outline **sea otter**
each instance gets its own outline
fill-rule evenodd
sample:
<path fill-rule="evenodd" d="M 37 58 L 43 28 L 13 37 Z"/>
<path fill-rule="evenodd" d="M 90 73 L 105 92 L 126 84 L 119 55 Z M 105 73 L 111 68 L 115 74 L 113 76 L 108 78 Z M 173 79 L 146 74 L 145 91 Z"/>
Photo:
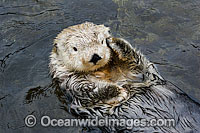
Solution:
<path fill-rule="evenodd" d="M 148 126 L 148 125 L 129 128 L 125 126 L 111 125 L 110 126 L 98 127 L 104 132 L 200 132 L 200 105 L 192 100 L 183 92 L 160 75 L 155 65 L 144 57 L 140 52 L 133 48 L 131 44 L 124 39 L 112 37 L 109 32 L 109 28 L 102 25 L 97 25 L 87 22 L 82 24 L 71 26 L 65 29 L 58 35 L 54 41 L 54 47 L 50 56 L 50 70 L 53 80 L 59 81 L 59 88 L 71 97 L 70 112 L 74 115 L 83 118 L 97 117 L 102 118 L 108 117 L 117 119 L 121 118 L 132 119 L 145 119 L 149 121 L 152 119 L 162 119 L 173 118 L 175 122 L 175 126 Z"/>

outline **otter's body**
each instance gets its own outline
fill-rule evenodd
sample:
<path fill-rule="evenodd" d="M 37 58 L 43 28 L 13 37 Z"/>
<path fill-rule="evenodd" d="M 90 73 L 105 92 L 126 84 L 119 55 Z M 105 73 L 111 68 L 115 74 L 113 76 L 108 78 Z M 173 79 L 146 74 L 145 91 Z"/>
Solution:
<path fill-rule="evenodd" d="M 115 107 L 113 111 L 112 115 L 107 115 L 112 118 L 119 119 L 119 118 L 132 119 L 136 119 L 140 118 L 149 121 L 153 119 L 160 119 L 165 120 L 174 119 L 175 123 L 171 124 L 171 126 L 142 126 L 134 127 L 130 129 L 126 129 L 129 127 L 104 127 L 100 129 L 103 131 L 110 132 L 114 131 L 121 132 L 142 132 L 149 133 L 156 132 L 163 133 L 161 132 L 170 133 L 199 133 L 200 129 L 199 124 L 200 126 L 200 109 L 199 104 L 191 100 L 186 94 L 182 92 L 176 87 L 172 84 L 166 81 L 165 85 L 154 85 L 149 88 L 143 88 L 144 92 L 135 95 L 131 97 L 125 102 L 119 106 Z M 103 117 L 100 115 L 107 116 L 101 112 L 107 112 L 104 110 L 95 110 L 87 109 L 87 114 L 92 116 L 96 116 Z"/>
<path fill-rule="evenodd" d="M 125 126 L 116 126 L 98 127 L 103 131 L 112 132 L 110 131 L 151 132 L 200 132 L 200 106 L 193 101 L 177 88 L 162 78 L 158 72 L 154 64 L 147 60 L 141 53 L 136 50 L 125 40 L 117 38 L 112 38 L 108 32 L 108 28 L 101 25 L 95 25 L 91 23 L 85 23 L 75 26 L 69 27 L 59 34 L 54 43 L 54 48 L 51 54 L 51 58 L 50 67 L 53 80 L 58 80 L 60 88 L 70 95 L 72 100 L 70 104 L 70 112 L 75 115 L 84 118 L 99 116 L 97 117 L 101 118 L 109 117 L 117 119 L 121 118 L 132 119 L 143 118 L 147 120 L 165 118 L 172 118 L 176 121 L 174 126 L 149 127 L 134 127 L 129 129 Z"/>

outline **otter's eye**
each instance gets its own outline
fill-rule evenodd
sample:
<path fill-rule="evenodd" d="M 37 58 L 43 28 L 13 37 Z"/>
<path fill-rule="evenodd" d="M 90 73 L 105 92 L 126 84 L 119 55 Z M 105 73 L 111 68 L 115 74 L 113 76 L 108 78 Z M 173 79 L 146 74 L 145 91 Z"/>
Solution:
<path fill-rule="evenodd" d="M 101 43 L 103 44 L 104 40 L 103 39 Z"/>
<path fill-rule="evenodd" d="M 77 51 L 77 48 L 75 47 L 73 47 L 74 51 Z"/>

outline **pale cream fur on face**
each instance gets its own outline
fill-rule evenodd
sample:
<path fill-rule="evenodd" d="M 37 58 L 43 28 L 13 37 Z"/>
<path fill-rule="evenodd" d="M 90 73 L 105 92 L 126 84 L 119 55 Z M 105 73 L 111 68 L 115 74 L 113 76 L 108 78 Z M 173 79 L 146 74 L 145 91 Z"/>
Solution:
<path fill-rule="evenodd" d="M 59 62 L 64 65 L 68 70 L 75 71 L 80 71 L 84 72 L 93 71 L 107 64 L 110 58 L 110 50 L 107 46 L 106 42 L 106 38 L 110 37 L 109 30 L 109 28 L 104 26 L 105 25 L 96 25 L 92 23 L 87 22 L 85 23 L 69 27 L 65 29 L 58 35 L 54 41 L 54 45 L 56 45 L 57 49 L 57 53 L 52 53 L 55 59 L 56 59 L 62 62 Z M 99 55 L 102 59 L 100 60 L 95 64 L 91 62 L 90 61 L 92 57 L 95 54 Z"/>

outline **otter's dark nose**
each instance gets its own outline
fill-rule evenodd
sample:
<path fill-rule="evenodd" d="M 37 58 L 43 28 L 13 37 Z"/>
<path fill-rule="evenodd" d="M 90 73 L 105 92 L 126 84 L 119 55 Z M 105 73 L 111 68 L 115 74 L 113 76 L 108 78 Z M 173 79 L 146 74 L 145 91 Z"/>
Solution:
<path fill-rule="evenodd" d="M 99 55 L 95 54 L 94 54 L 91 59 L 90 62 L 94 63 L 96 65 L 97 62 L 102 59 Z"/>

